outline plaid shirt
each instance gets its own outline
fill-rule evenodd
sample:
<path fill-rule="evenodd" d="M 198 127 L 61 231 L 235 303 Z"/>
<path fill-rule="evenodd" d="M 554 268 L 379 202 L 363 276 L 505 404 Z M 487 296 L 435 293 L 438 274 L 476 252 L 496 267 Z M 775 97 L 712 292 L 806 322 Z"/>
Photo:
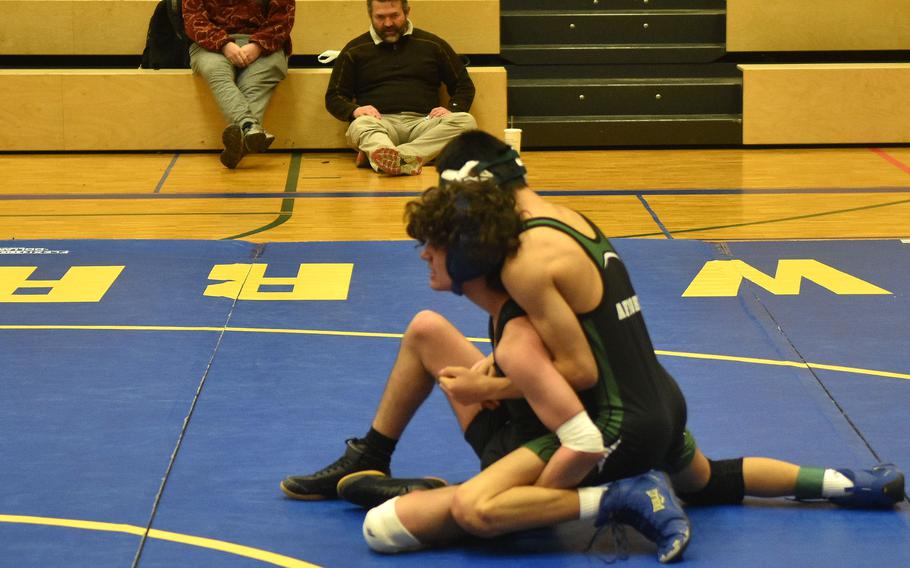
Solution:
<path fill-rule="evenodd" d="M 283 49 L 287 55 L 291 55 L 291 46 L 290 33 L 294 22 L 295 8 L 295 0 L 269 0 L 267 9 L 264 8 L 265 0 L 182 0 L 184 27 L 189 38 L 206 50 L 220 52 L 225 45 L 230 42 L 232 34 L 247 34 L 251 36 L 250 41 L 257 43 L 267 54 Z"/>

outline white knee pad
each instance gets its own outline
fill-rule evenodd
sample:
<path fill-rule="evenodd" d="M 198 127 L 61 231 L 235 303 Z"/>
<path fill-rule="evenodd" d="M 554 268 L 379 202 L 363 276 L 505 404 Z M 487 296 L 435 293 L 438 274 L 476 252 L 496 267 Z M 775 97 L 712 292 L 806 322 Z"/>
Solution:
<path fill-rule="evenodd" d="M 370 548 L 377 552 L 384 553 L 396 553 L 417 550 L 424 546 L 406 529 L 400 521 L 395 510 L 395 503 L 399 497 L 395 497 L 368 511 L 363 524 L 363 535 Z"/>
<path fill-rule="evenodd" d="M 605 449 L 603 443 L 603 435 L 593 422 L 585 410 L 578 414 L 561 425 L 556 431 L 557 437 L 559 438 L 561 445 L 570 449 L 581 452 L 596 453 L 603 453 Z"/>

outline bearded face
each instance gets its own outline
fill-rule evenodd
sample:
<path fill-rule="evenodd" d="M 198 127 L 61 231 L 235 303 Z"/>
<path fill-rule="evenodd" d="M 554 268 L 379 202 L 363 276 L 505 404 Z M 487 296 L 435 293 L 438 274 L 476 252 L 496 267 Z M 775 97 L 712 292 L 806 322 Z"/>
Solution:
<path fill-rule="evenodd" d="M 386 1 L 378 0 L 374 0 L 372 4 L 371 21 L 374 29 L 384 42 L 389 43 L 396 43 L 407 30 L 408 26 L 407 18 L 409 10 L 403 10 L 399 0 Z"/>

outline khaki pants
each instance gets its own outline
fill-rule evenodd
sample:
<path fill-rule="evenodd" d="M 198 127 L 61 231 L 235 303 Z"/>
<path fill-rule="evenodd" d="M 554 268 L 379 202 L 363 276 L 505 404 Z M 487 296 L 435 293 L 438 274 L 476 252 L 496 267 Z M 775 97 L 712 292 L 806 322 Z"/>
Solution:
<path fill-rule="evenodd" d="M 382 119 L 366 116 L 359 117 L 352 121 L 346 132 L 346 140 L 352 148 L 365 152 L 368 156 L 375 150 L 382 147 L 394 147 L 404 157 L 419 157 L 424 164 L 436 157 L 448 142 L 463 132 L 476 128 L 476 120 L 467 112 L 457 112 L 438 118 L 428 119 L 424 114 L 409 113 L 383 114 Z M 379 169 L 371 162 L 374 170 Z"/>
<path fill-rule="evenodd" d="M 222 53 L 209 51 L 194 43 L 189 47 L 191 68 L 206 80 L 226 122 L 239 125 L 250 122 L 261 125 L 266 108 L 277 85 L 287 74 L 287 57 L 283 51 L 262 55 L 245 69 L 235 68 Z M 231 36 L 239 46 L 247 44 L 250 36 L 244 35 Z"/>

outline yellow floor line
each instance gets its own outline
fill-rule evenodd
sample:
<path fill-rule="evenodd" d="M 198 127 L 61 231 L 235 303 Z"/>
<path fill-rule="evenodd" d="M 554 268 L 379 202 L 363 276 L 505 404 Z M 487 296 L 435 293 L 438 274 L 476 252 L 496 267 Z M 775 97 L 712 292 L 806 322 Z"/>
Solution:
<path fill-rule="evenodd" d="M 230 542 L 155 529 L 150 529 L 148 533 L 148 538 L 168 541 L 215 550 L 249 558 L 278 566 L 292 568 L 320 568 L 316 565 L 287 556 Z M 147 531 L 142 527 L 126 524 L 46 517 L 12 515 L 0 514 L 0 522 L 20 524 L 40 525 L 109 532 L 125 533 L 141 536 Z"/>
<path fill-rule="evenodd" d="M 126 326 L 100 325 L 0 325 L 0 330 L 85 330 L 118 331 L 195 331 L 253 333 L 272 333 L 333 336 L 390 338 L 403 338 L 403 333 L 366 332 L 327 330 L 317 330 L 270 328 L 199 326 L 140 326 L 136 325 Z M 746 363 L 822 370 L 910 380 L 910 374 L 819 363 L 779 360 L 663 350 L 655 350 L 656 354 L 665 356 Z M 467 337 L 469 341 L 480 343 L 490 343 L 488 338 Z"/>

